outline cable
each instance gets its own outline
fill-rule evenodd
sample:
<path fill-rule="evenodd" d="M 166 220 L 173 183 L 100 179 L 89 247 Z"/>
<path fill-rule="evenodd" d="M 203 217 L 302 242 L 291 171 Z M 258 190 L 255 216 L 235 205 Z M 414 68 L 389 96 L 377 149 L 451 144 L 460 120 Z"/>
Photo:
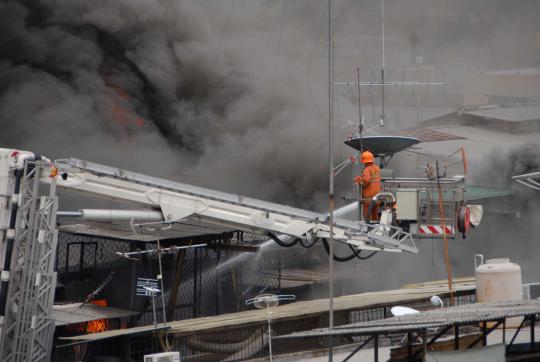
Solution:
<path fill-rule="evenodd" d="M 378 253 L 378 251 L 374 251 L 369 254 L 365 256 L 360 256 L 361 250 L 357 250 L 356 252 L 355 250 L 356 256 L 357 258 L 361 260 L 366 260 L 372 257 L 376 254 Z M 354 250 L 351 245 L 349 245 L 350 249 L 354 251 Z"/>
<path fill-rule="evenodd" d="M 311 242 L 306 239 L 302 238 L 299 239 L 299 240 L 302 247 L 307 248 L 309 248 L 313 246 L 318 240 L 319 239 L 314 239 Z"/>
<path fill-rule="evenodd" d="M 334 254 L 333 257 L 334 260 L 340 262 L 346 262 L 351 260 L 356 256 L 354 252 L 352 254 L 346 257 L 340 257 Z M 323 244 L 327 254 L 330 254 L 329 245 L 327 240 L 326 239 L 322 239 Z"/>
<path fill-rule="evenodd" d="M 300 240 L 300 238 L 296 238 L 291 242 L 285 242 L 272 233 L 269 232 L 268 235 L 273 240 L 279 245 L 283 247 L 291 247 L 297 244 Z"/>
<path fill-rule="evenodd" d="M 351 254 L 345 257 L 341 257 L 334 254 L 333 257 L 334 260 L 340 262 L 346 262 L 351 260 L 356 257 L 357 258 L 361 260 L 366 260 L 370 258 L 375 255 L 378 251 L 374 251 L 366 256 L 360 256 L 361 250 L 355 250 L 352 246 L 348 244 L 348 245 L 352 252 Z M 322 239 L 323 244 L 325 249 L 328 254 L 330 253 L 328 242 L 326 239 Z"/>
<path fill-rule="evenodd" d="M 311 242 L 304 242 L 302 238 L 296 238 L 291 242 L 285 242 L 279 238 L 274 234 L 269 232 L 267 235 L 279 245 L 283 247 L 292 247 L 299 243 L 305 248 L 309 248 L 315 245 L 319 239 L 315 239 Z M 345 257 L 338 256 L 334 254 L 333 257 L 334 260 L 340 262 L 346 262 L 351 260 L 356 257 L 361 260 L 366 260 L 370 258 L 375 255 L 378 251 L 375 251 L 365 256 L 360 256 L 361 250 L 356 250 L 350 245 L 348 245 L 351 250 L 351 254 Z M 321 239 L 323 243 L 325 249 L 328 254 L 330 253 L 328 241 L 325 239 Z"/>

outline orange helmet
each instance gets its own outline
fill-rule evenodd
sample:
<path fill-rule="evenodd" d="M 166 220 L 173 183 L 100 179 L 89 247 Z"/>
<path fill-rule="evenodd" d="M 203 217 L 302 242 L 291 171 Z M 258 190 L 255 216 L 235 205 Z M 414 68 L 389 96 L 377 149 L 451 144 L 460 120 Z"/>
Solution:
<path fill-rule="evenodd" d="M 369 151 L 363 151 L 361 155 L 361 163 L 365 164 L 367 163 L 374 162 L 374 155 Z"/>

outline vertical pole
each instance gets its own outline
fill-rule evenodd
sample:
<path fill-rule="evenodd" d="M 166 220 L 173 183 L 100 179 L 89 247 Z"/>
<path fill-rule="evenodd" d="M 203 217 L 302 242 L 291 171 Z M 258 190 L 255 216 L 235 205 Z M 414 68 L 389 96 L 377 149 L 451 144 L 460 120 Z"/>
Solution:
<path fill-rule="evenodd" d="M 427 339 L 427 332 L 425 328 L 422 333 L 422 339 L 423 347 L 422 345 L 423 353 L 422 361 L 426 362 L 427 348 L 427 342 L 426 337 Z"/>
<path fill-rule="evenodd" d="M 379 360 L 378 350 L 378 346 L 379 336 L 376 334 L 374 337 L 374 362 L 378 362 Z"/>
<path fill-rule="evenodd" d="M 158 232 L 157 242 L 158 262 L 160 275 L 159 276 L 161 288 L 161 292 L 162 310 L 163 315 L 162 320 L 163 320 L 163 324 L 166 324 L 166 318 L 165 295 L 163 276 L 162 261 L 161 254 L 162 254 L 159 237 L 159 233 Z"/>
<path fill-rule="evenodd" d="M 417 101 L 416 105 L 417 115 L 417 125 L 419 125 L 421 120 L 420 114 L 421 114 L 420 110 L 421 104 L 421 98 L 420 92 L 417 86 L 415 84 L 414 89 L 414 90 L 416 97 L 416 101 Z M 416 65 L 415 82 L 419 83 L 421 79 L 421 74 L 420 65 L 417 60 Z"/>
<path fill-rule="evenodd" d="M 192 258 L 193 262 L 193 308 L 192 306 L 193 312 L 193 318 L 197 318 L 198 314 L 197 316 L 198 311 L 197 306 L 198 301 L 197 300 L 197 266 L 198 252 L 198 248 L 194 248 L 196 249 L 193 249 L 193 254 Z"/>
<path fill-rule="evenodd" d="M 362 135 L 363 125 L 362 109 L 361 104 L 361 95 L 360 76 L 360 69 L 358 68 L 356 69 L 357 81 L 358 103 L 359 121 L 359 127 L 360 135 Z M 362 147 L 362 137 L 361 139 L 361 149 Z"/>
<path fill-rule="evenodd" d="M 530 336 L 531 342 L 530 340 L 531 346 L 531 351 L 534 351 L 535 349 L 535 314 L 532 314 L 530 317 Z"/>
<path fill-rule="evenodd" d="M 267 304 L 267 309 L 268 327 L 268 336 L 269 350 L 269 354 L 270 362 L 274 361 L 273 360 L 272 353 L 272 342 L 271 323 L 270 304 Z"/>
<path fill-rule="evenodd" d="M 454 294 L 452 278 L 452 267 L 450 262 L 448 240 L 446 230 L 445 215 L 443 201 L 443 193 L 440 181 L 439 166 L 438 161 L 436 161 L 436 168 L 437 184 L 438 192 L 439 210 L 441 222 L 441 226 L 443 231 L 444 247 L 444 251 L 445 261 L 447 272 L 448 284 L 450 295 L 450 305 L 453 306 L 454 304 Z"/>
<path fill-rule="evenodd" d="M 184 265 L 185 256 L 188 249 L 183 249 L 178 252 L 176 256 L 175 269 L 175 275 L 174 282 L 171 287 L 169 298 L 167 306 L 168 314 L 167 316 L 168 320 L 174 320 L 175 308 L 177 303 L 178 291 L 180 287 L 182 277 L 182 273 Z M 219 277 L 219 270 L 218 275 Z M 219 283 L 218 286 L 219 289 Z"/>
<path fill-rule="evenodd" d="M 505 344 L 506 344 L 506 318 L 504 318 L 503 321 L 503 328 L 502 343 Z"/>
<path fill-rule="evenodd" d="M 157 327 L 157 319 L 155 303 L 155 292 L 152 292 L 152 299 L 153 315 L 153 319 L 154 329 L 158 328 Z"/>
<path fill-rule="evenodd" d="M 384 73 L 384 67 L 381 71 L 381 116 L 380 125 L 383 126 L 384 126 L 385 116 L 385 98 Z"/>
<path fill-rule="evenodd" d="M 382 0 L 381 8 L 382 10 L 382 67 L 383 71 L 385 67 L 385 25 L 384 21 L 385 9 L 385 5 L 384 0 Z"/>
<path fill-rule="evenodd" d="M 333 260 L 334 252 L 333 221 L 334 223 L 334 176 L 333 172 L 334 164 L 333 135 L 333 120 L 334 84 L 333 37 L 332 10 L 332 0 L 328 0 L 328 90 L 329 96 L 328 101 L 329 119 L 328 117 L 329 145 L 329 218 L 330 226 L 329 230 L 330 234 L 329 241 L 329 329 L 332 330 L 334 326 L 333 304 L 334 292 Z M 329 338 L 329 361 L 333 362 L 333 337 L 330 333 Z"/>
<path fill-rule="evenodd" d="M 359 121 L 360 146 L 360 155 L 363 151 L 363 122 L 361 104 L 361 96 L 360 75 L 359 68 L 357 68 L 357 85 L 358 99 Z M 359 215 L 359 221 L 364 220 L 363 209 L 363 203 L 364 201 L 362 197 L 363 187 L 362 182 L 359 185 L 359 199 L 358 203 Z"/>
<path fill-rule="evenodd" d="M 459 325 L 457 324 L 455 325 L 454 326 L 454 350 L 459 350 Z"/>
<path fill-rule="evenodd" d="M 136 290 L 137 282 L 137 264 L 135 263 L 130 263 L 130 290 Z M 135 309 L 135 301 L 136 293 L 130 293 L 129 301 L 129 305 L 128 309 L 133 310 Z M 131 252 L 136 251 L 136 245 L 130 242 L 129 247 L 129 251 Z"/>
<path fill-rule="evenodd" d="M 278 289 L 281 290 L 281 286 L 282 272 L 282 257 L 280 252 L 278 252 L 278 285 Z"/>
<path fill-rule="evenodd" d="M 14 243 L 15 235 L 10 235 L 6 235 L 4 258 L 2 261 L 2 266 L 1 270 L 6 271 L 11 271 L 11 259 L 14 247 Z M 2 280 L 0 283 L 0 315 L 5 317 L 5 309 L 6 305 L 9 280 Z M 15 176 L 14 189 L 12 195 L 15 198 L 19 196 L 22 179 L 24 173 L 23 169 L 16 169 L 14 172 Z M 16 226 L 17 213 L 18 209 L 18 204 L 15 202 L 11 203 L 11 207 L 9 223 L 9 230 L 14 230 Z M 69 261 L 69 244 L 68 244 L 66 260 L 66 272 L 68 271 Z"/>
<path fill-rule="evenodd" d="M 84 257 L 85 243 L 80 242 L 82 243 L 80 243 L 79 262 L 79 272 L 82 272 L 84 268 Z"/>
<path fill-rule="evenodd" d="M 411 332 L 408 332 L 407 335 L 407 359 L 410 360 L 412 355 L 412 336 Z"/>
<path fill-rule="evenodd" d="M 385 72 L 385 26 L 384 19 L 385 7 L 384 0 L 382 0 L 382 7 L 382 57 L 381 80 L 381 113 L 382 125 L 384 125 L 385 117 L 385 84 L 384 86 L 385 78 L 384 74 Z"/>
<path fill-rule="evenodd" d="M 482 345 L 485 346 L 487 345 L 487 323 L 488 322 L 484 321 L 482 323 Z"/>

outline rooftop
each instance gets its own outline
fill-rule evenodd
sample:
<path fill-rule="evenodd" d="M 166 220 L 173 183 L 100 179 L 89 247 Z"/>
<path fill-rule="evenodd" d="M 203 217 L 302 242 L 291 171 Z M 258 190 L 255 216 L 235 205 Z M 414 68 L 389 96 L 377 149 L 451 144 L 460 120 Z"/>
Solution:
<path fill-rule="evenodd" d="M 379 306 L 389 306 L 426 300 L 434 295 L 445 296 L 449 294 L 448 287 L 437 283 L 408 288 L 343 296 L 334 298 L 334 312 L 366 308 L 371 308 Z M 245 327 L 267 322 L 267 311 L 254 309 L 237 313 L 224 314 L 215 316 L 169 322 L 167 333 L 178 335 L 188 335 L 231 328 Z M 272 321 L 278 321 L 300 319 L 328 312 L 329 299 L 319 299 L 315 300 L 292 303 L 272 308 Z M 85 341 L 89 342 L 131 334 L 149 332 L 153 331 L 153 326 L 148 326 L 110 331 L 99 333 L 76 336 L 65 338 L 74 341 Z M 455 292 L 470 292 L 475 290 L 475 284 L 467 279 L 455 284 Z"/>

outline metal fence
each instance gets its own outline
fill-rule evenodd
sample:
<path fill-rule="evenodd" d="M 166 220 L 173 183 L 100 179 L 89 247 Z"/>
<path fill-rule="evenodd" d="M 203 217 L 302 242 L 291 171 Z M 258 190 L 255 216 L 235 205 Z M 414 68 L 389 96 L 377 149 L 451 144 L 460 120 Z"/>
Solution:
<path fill-rule="evenodd" d="M 228 263 L 229 260 L 237 257 L 240 253 L 216 248 L 190 248 L 178 253 L 162 254 L 162 262 L 165 303 L 169 320 L 178 320 L 238 311 L 245 309 L 242 301 L 264 290 L 279 290 L 279 273 L 274 273 L 281 265 L 277 249 L 261 255 L 252 253 L 234 263 Z M 141 313 L 139 317 L 132 320 L 132 324 L 140 325 L 151 324 L 153 320 L 151 298 L 135 296 L 136 278 L 156 278 L 159 273 L 158 253 L 147 254 L 138 258 L 126 259 L 117 254 L 142 249 L 156 249 L 155 243 L 145 243 L 66 233 L 59 233 L 56 268 L 62 288 L 57 295 L 57 302 L 68 301 L 84 301 L 89 294 L 100 288 L 95 298 L 106 299 L 108 306 L 137 311 Z M 255 234 L 235 234 L 232 242 L 238 241 L 259 242 L 266 237 Z M 158 322 L 163 319 L 161 298 L 156 298 L 157 316 Z M 171 297 L 172 291 L 176 291 L 176 298 Z M 102 285 L 109 278 L 110 282 Z"/>
<path fill-rule="evenodd" d="M 168 320 L 178 320 L 236 312 L 251 308 L 244 305 L 245 300 L 263 292 L 278 292 L 282 289 L 281 270 L 290 267 L 299 267 L 304 261 L 294 252 L 263 243 L 263 252 L 253 253 L 243 253 L 211 247 L 186 249 L 180 253 L 162 254 L 163 277 Z M 110 281 L 102 287 L 96 298 L 106 300 L 109 306 L 141 312 L 138 316 L 131 318 L 125 326 L 149 325 L 153 323 L 151 298 L 135 296 L 136 277 L 155 278 L 158 273 L 158 256 L 154 253 L 132 261 L 121 257 L 115 252 L 126 252 L 144 248 L 155 249 L 153 244 L 60 233 L 58 245 L 57 262 L 58 277 L 62 287 L 56 301 L 81 301 L 110 277 Z M 181 352 L 182 360 L 205 361 L 211 362 L 225 360 L 229 361 L 268 356 L 267 323 L 260 323 L 251 327 L 231 329 L 209 333 L 170 337 L 171 348 Z M 161 345 L 153 335 L 147 335 L 89 344 L 87 348 L 79 347 L 63 350 L 64 355 L 104 355 L 117 356 L 123 360 L 141 361 L 144 355 L 161 351 Z M 317 316 L 282 322 L 276 321 L 272 326 L 274 335 L 283 335 L 293 332 L 327 327 L 329 318 L 325 312 Z M 380 319 L 389 316 L 389 308 L 376 307 L 336 313 L 335 317 L 336 325 Z M 274 354 L 281 354 L 325 348 L 328 339 L 320 338 L 297 340 L 276 340 L 273 344 Z M 249 241 L 255 239 L 259 244 L 267 238 L 260 235 L 234 234 L 234 241 Z M 474 303 L 474 295 L 459 295 L 456 299 L 457 304 Z M 156 298 L 158 323 L 163 317 L 161 298 Z M 358 342 L 358 338 L 336 339 L 336 345 Z M 74 360 L 70 357 L 56 361 Z"/>

